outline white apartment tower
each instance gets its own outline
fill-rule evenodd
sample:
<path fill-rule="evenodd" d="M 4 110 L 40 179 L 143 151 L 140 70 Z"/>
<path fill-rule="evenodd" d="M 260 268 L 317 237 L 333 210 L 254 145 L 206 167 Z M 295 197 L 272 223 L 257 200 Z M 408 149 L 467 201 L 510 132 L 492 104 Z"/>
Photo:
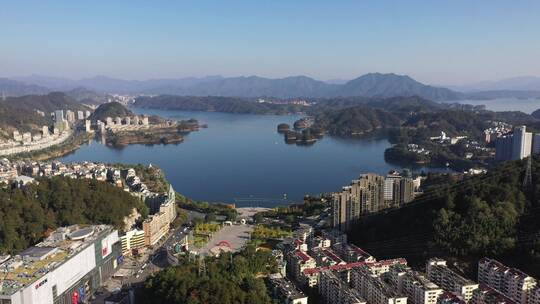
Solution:
<path fill-rule="evenodd" d="M 512 149 L 512 160 L 519 160 L 530 156 L 532 148 L 532 133 L 526 131 L 526 126 L 520 126 L 514 128 L 513 136 Z"/>

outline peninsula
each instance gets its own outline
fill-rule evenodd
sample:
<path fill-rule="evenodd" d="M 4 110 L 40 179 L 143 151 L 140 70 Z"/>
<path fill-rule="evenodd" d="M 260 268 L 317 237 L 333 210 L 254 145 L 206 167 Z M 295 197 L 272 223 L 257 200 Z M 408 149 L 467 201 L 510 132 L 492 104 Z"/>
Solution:
<path fill-rule="evenodd" d="M 137 115 L 118 102 L 111 102 L 99 106 L 91 116 L 88 123 L 87 129 L 91 130 L 96 129 L 108 145 L 119 147 L 125 146 L 131 144 L 169 144 L 182 142 L 185 134 L 199 130 L 200 126 L 197 120 L 192 119 L 184 121 L 175 121 L 161 118 L 157 116 Z"/>

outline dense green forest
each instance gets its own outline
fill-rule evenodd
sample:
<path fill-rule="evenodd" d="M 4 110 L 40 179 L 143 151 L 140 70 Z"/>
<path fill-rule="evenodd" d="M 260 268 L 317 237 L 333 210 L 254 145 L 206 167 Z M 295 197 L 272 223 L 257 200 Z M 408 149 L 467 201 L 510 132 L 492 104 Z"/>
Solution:
<path fill-rule="evenodd" d="M 448 136 L 465 136 L 469 139 L 475 140 L 479 142 L 483 142 L 483 130 L 487 129 L 490 125 L 488 120 L 483 116 L 471 111 L 455 110 L 446 109 L 441 111 L 425 113 L 419 113 L 411 116 L 403 123 L 401 127 L 390 130 L 388 137 L 393 146 L 385 151 L 385 159 L 390 162 L 410 165 L 412 163 L 430 163 L 435 166 L 444 166 L 448 163 L 453 168 L 457 170 L 466 170 L 476 164 L 472 160 L 465 159 L 464 155 L 468 152 L 474 153 L 476 163 L 480 163 L 491 156 L 487 151 L 475 150 L 462 142 L 452 145 L 442 145 L 437 142 L 432 141 L 429 137 L 438 136 L 444 131 Z M 409 152 L 407 148 L 407 144 L 416 144 L 431 152 L 428 154 L 421 154 L 413 152 Z"/>
<path fill-rule="evenodd" d="M 267 291 L 264 281 L 260 277 L 276 271 L 275 260 L 268 251 L 256 250 L 254 246 L 249 246 L 241 252 L 236 254 L 224 253 L 215 259 L 206 259 L 206 273 L 199 273 L 198 261 L 185 260 L 182 265 L 165 269 L 147 280 L 140 296 L 142 303 L 148 303 L 201 304 L 205 303 L 212 304 L 268 304 L 272 303 Z"/>
<path fill-rule="evenodd" d="M 306 217 L 317 216 L 323 213 L 329 206 L 328 201 L 332 198 L 328 197 L 305 197 L 303 203 L 299 204 L 292 204 L 285 206 L 279 206 L 269 210 L 257 213 L 253 217 L 255 223 L 268 225 L 272 227 L 291 231 L 298 228 L 301 221 Z M 265 220 L 267 218 L 278 219 L 284 222 L 279 221 L 271 223 Z"/>
<path fill-rule="evenodd" d="M 426 258 L 437 256 L 456 260 L 463 270 L 473 276 L 478 259 L 485 256 L 498 258 L 514 266 L 522 268 L 532 275 L 540 275 L 540 220 L 540 156 L 535 156 L 532 166 L 532 184 L 523 185 L 526 161 L 506 162 L 484 175 L 467 177 L 463 180 L 456 179 L 454 175 L 430 175 L 425 183 L 426 187 L 425 193 L 403 208 L 364 218 L 349 233 L 350 239 L 379 258 L 404 257 L 413 262 L 422 263 Z"/>
<path fill-rule="evenodd" d="M 354 107 L 338 110 L 331 110 L 323 111 L 315 115 L 315 122 L 312 128 L 325 130 L 332 135 L 346 136 L 351 135 L 358 135 L 375 131 L 375 130 L 399 127 L 401 122 L 398 116 L 384 110 L 363 106 Z"/>
<path fill-rule="evenodd" d="M 124 217 L 130 214 L 133 208 L 137 208 L 145 216 L 148 212 L 146 206 L 139 200 L 121 189 L 101 181 L 60 177 L 36 179 L 39 183 L 30 184 L 20 189 L 0 189 L 0 248 L 0 252 L 17 252 L 41 240 L 47 231 L 62 226 L 74 224 L 109 224 L 120 228 Z"/>
<path fill-rule="evenodd" d="M 91 120 L 98 120 L 105 121 L 107 117 L 113 118 L 117 117 L 121 117 L 121 118 L 134 115 L 132 111 L 131 111 L 121 104 L 117 102 L 112 102 L 108 103 L 104 103 L 98 106 L 95 110 L 90 117 Z"/>
<path fill-rule="evenodd" d="M 225 216 L 227 220 L 235 220 L 238 215 L 237 210 L 233 208 L 231 204 L 217 203 L 211 203 L 203 201 L 195 201 L 182 195 L 177 192 L 176 199 L 178 204 L 181 208 L 198 212 L 207 214 L 207 217 L 211 218 L 217 216 Z"/>
<path fill-rule="evenodd" d="M 162 95 L 154 97 L 140 97 L 136 99 L 135 106 L 138 107 L 176 110 L 193 111 L 218 112 L 248 114 L 284 114 L 303 112 L 307 107 L 298 105 L 288 105 L 265 103 L 259 103 L 249 99 L 232 97 L 225 97 L 211 96 L 205 97 L 183 96 Z"/>
<path fill-rule="evenodd" d="M 111 96 L 87 89 L 83 87 L 79 87 L 73 89 L 69 91 L 65 91 L 64 93 L 69 96 L 73 98 L 83 104 L 88 105 L 98 105 L 106 102 Z"/>

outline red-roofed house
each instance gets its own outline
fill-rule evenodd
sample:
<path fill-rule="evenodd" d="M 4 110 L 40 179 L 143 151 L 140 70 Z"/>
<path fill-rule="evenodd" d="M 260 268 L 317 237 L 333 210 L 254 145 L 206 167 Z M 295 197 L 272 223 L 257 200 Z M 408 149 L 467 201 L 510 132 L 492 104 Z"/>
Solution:
<path fill-rule="evenodd" d="M 303 270 L 316 267 L 316 261 L 310 256 L 305 252 L 298 250 L 290 252 L 287 256 L 287 269 L 289 273 L 295 280 L 300 281 L 301 279 L 301 274 Z"/>

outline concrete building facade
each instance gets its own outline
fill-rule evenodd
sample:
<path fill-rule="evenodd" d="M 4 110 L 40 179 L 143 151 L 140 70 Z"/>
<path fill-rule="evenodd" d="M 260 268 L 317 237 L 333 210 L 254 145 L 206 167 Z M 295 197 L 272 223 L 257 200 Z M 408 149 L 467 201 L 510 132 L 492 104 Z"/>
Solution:
<path fill-rule="evenodd" d="M 434 258 L 427 261 L 426 270 L 428 279 L 438 285 L 445 290 L 449 291 L 462 297 L 464 301 L 468 302 L 472 299 L 474 290 L 478 288 L 479 284 L 467 279 L 448 268 L 445 260 Z"/>
<path fill-rule="evenodd" d="M 533 291 L 537 284 L 537 282 L 534 278 L 515 268 L 510 268 L 495 260 L 484 258 L 478 262 L 478 282 L 496 290 L 517 303 L 526 304 Z"/>

